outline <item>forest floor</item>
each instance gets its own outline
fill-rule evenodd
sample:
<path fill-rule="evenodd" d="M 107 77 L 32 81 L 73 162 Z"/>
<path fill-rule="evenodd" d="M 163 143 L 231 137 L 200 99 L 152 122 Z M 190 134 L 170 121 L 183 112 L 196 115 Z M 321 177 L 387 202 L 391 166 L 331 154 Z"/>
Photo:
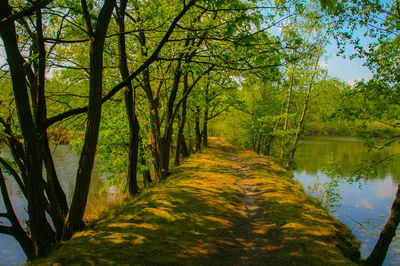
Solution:
<path fill-rule="evenodd" d="M 202 150 L 184 161 L 181 166 L 174 169 L 167 180 L 146 190 L 135 199 L 127 201 L 107 212 L 99 221 L 82 232 L 75 234 L 72 239 L 61 244 L 47 257 L 33 262 L 40 265 L 67 264 L 89 264 L 100 265 L 107 264 L 130 265 L 134 264 L 207 265 L 352 265 L 357 260 L 358 244 L 347 228 L 320 206 L 317 201 L 312 199 L 305 194 L 300 184 L 294 181 L 288 172 L 274 163 L 272 159 L 222 142 L 210 137 L 210 147 Z"/>

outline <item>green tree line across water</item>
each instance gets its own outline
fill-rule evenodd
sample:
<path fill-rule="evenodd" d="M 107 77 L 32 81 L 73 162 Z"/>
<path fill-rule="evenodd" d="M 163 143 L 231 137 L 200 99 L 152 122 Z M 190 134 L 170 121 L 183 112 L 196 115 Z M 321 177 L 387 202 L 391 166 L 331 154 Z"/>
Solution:
<path fill-rule="evenodd" d="M 170 167 L 179 165 L 181 159 L 207 145 L 207 135 L 220 135 L 232 142 L 264 154 L 273 155 L 286 167 L 293 167 L 293 159 L 302 136 L 308 134 L 361 134 L 372 149 L 371 136 L 398 136 L 399 112 L 396 51 L 399 15 L 397 2 L 378 3 L 366 1 L 241 1 L 205 0 L 171 1 L 83 0 L 79 1 L 47 0 L 30 1 L 14 0 L 0 0 L 0 34 L 2 41 L 2 57 L 6 60 L 1 68 L 0 131 L 2 144 L 10 148 L 14 160 L 0 157 L 0 186 L 5 208 L 0 217 L 8 220 L 10 225 L 0 224 L 0 233 L 14 236 L 30 260 L 44 255 L 59 241 L 66 240 L 86 226 L 83 220 L 94 162 L 101 164 L 99 171 L 107 173 L 108 185 L 117 185 L 131 198 L 153 182 L 159 182 L 168 177 Z M 354 87 L 329 76 L 321 66 L 327 44 L 334 39 L 341 45 L 351 42 L 373 71 L 375 77 Z M 66 141 L 75 145 L 80 157 L 73 196 L 69 205 L 59 181 L 50 149 L 51 144 Z M 28 222 L 26 227 L 16 217 L 4 177 L 16 180 L 27 201 Z M 359 27 L 375 41 L 365 50 L 351 34 Z"/>

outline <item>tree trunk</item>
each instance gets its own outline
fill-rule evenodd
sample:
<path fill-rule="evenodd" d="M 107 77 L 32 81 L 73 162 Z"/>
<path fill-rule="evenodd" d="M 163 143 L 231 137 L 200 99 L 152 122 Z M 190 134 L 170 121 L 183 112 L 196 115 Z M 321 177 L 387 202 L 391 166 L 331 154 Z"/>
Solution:
<path fill-rule="evenodd" d="M 264 141 L 265 137 L 266 136 L 262 133 L 261 132 L 259 139 L 258 137 L 258 142 L 256 152 L 259 154 L 261 154 Z"/>
<path fill-rule="evenodd" d="M 156 103 L 152 101 L 148 98 L 148 102 L 150 110 L 150 121 L 151 125 L 150 144 L 150 148 L 153 165 L 154 166 L 155 178 L 157 182 L 161 181 L 162 177 L 161 176 L 162 171 L 161 162 L 161 137 L 158 112 Z"/>
<path fill-rule="evenodd" d="M 126 177 L 127 181 L 127 186 L 128 194 L 131 196 L 135 195 L 139 193 L 139 188 L 137 182 L 137 166 L 138 160 L 139 138 L 139 123 L 135 114 L 131 115 L 133 111 L 134 113 L 133 101 L 128 99 L 132 99 L 132 90 L 129 89 L 125 91 L 125 99 L 126 109 L 127 113 L 131 113 L 128 117 L 129 123 L 129 148 L 127 162 L 127 173 Z"/>
<path fill-rule="evenodd" d="M 136 114 L 135 107 L 134 90 L 130 81 L 124 91 L 124 97 L 129 127 L 129 142 L 127 164 L 127 172 L 126 176 L 127 184 L 127 192 L 130 197 L 139 193 L 139 188 L 137 182 L 137 168 L 139 144 L 139 132 L 140 126 Z M 124 25 L 127 0 L 121 0 L 117 19 L 117 23 L 119 28 L 118 42 L 119 54 L 119 66 L 122 80 L 126 80 L 129 76 L 129 72 L 126 53 L 125 32 L 125 25 Z"/>
<path fill-rule="evenodd" d="M 208 130 L 209 104 L 209 97 L 208 99 L 209 93 L 209 84 L 207 84 L 205 88 L 205 94 L 206 104 L 204 112 L 203 130 L 202 135 L 204 148 L 208 146 Z"/>
<path fill-rule="evenodd" d="M 27 256 L 29 261 L 36 257 L 35 256 L 34 248 L 32 244 L 33 244 L 31 240 L 22 227 L 19 222 L 17 217 L 15 213 L 8 193 L 7 188 L 3 174 L 3 173 L 0 167 L 0 189 L 2 197 L 6 211 L 6 218 L 8 218 L 11 223 L 11 227 L 0 225 L 0 233 L 5 233 L 14 236 Z"/>
<path fill-rule="evenodd" d="M 170 153 L 170 149 L 169 151 L 170 145 L 170 141 L 164 138 L 162 138 L 160 153 L 161 174 L 161 176 L 160 180 L 165 180 L 169 173 Z"/>
<path fill-rule="evenodd" d="M 89 30 L 90 48 L 90 59 L 89 100 L 87 120 L 87 124 L 82 152 L 80 157 L 76 181 L 75 188 L 70 210 L 66 224 L 66 228 L 64 238 L 69 239 L 72 235 L 72 233 L 83 229 L 83 224 L 82 220 L 87 201 L 91 177 L 98 138 L 101 113 L 102 99 L 103 62 L 103 54 L 105 38 L 112 12 L 115 4 L 115 0 L 105 0 L 97 21 L 95 33 L 90 34 L 91 24 L 89 14 L 86 14 L 87 26 Z M 82 0 L 83 5 L 87 4 Z"/>
<path fill-rule="evenodd" d="M 67 202 L 66 196 L 59 182 L 48 142 L 47 129 L 42 126 L 47 118 L 47 110 L 45 94 L 46 50 L 43 34 L 42 15 L 40 8 L 36 13 L 36 44 L 35 46 L 39 56 L 37 62 L 34 63 L 35 75 L 31 88 L 32 102 L 37 102 L 33 107 L 36 121 L 42 154 L 47 173 L 47 183 L 45 187 L 47 196 L 50 203 L 50 214 L 55 228 L 57 240 L 61 240 L 65 218 L 69 210 Z"/>
<path fill-rule="evenodd" d="M 41 138 L 43 138 L 42 148 L 46 151 L 44 151 L 44 160 L 46 168 L 47 173 L 51 173 L 50 177 L 48 174 L 48 180 L 51 180 L 52 185 L 55 192 L 56 197 L 62 213 L 64 217 L 66 216 L 69 210 L 68 204 L 67 202 L 67 198 L 62 188 L 58 178 L 57 175 L 56 170 L 53 159 L 51 153 L 48 141 L 47 134 Z"/>
<path fill-rule="evenodd" d="M 144 186 L 147 187 L 152 183 L 151 175 L 150 170 L 145 170 L 143 173 L 143 178 Z M 142 165 L 146 165 L 147 164 L 146 160 L 142 157 L 141 159 L 141 163 Z"/>
<path fill-rule="evenodd" d="M 148 163 L 145 158 L 144 154 L 144 150 L 145 148 L 143 144 L 143 139 L 142 139 L 139 134 L 140 151 L 140 155 L 138 157 L 142 166 L 146 166 Z M 148 187 L 152 182 L 150 167 L 148 169 L 144 171 L 142 175 L 144 186 L 144 187 Z"/>
<path fill-rule="evenodd" d="M 24 158 L 27 179 L 25 183 L 27 194 L 29 221 L 32 241 L 35 256 L 40 256 L 45 254 L 49 248 L 53 245 L 55 240 L 54 233 L 46 218 L 44 204 L 45 200 L 44 195 L 44 183 L 42 175 L 42 156 L 38 139 L 37 129 L 31 111 L 23 63 L 18 47 L 17 39 L 14 22 L 10 21 L 0 26 L 0 33 L 5 49 L 10 70 L 15 101 L 22 134 L 24 139 L 25 151 L 25 160 Z M 11 9 L 6 0 L 0 0 L 0 20 L 11 15 Z"/>
<path fill-rule="evenodd" d="M 392 241 L 396 234 L 396 230 L 400 222 L 400 185 L 398 185 L 397 192 L 393 203 L 391 209 L 391 213 L 389 218 L 383 229 L 377 242 L 373 250 L 365 262 L 366 265 L 382 265 L 386 256 L 387 252 Z"/>
<path fill-rule="evenodd" d="M 288 90 L 287 104 L 286 105 L 284 125 L 283 129 L 286 134 L 288 128 L 289 114 L 290 109 L 292 92 L 294 75 L 294 66 L 292 66 L 292 69 L 290 78 L 290 82 Z M 283 163 L 286 143 L 285 138 L 285 136 L 283 136 L 282 139 L 281 148 L 280 159 L 281 163 Z"/>
<path fill-rule="evenodd" d="M 161 161 L 160 157 L 161 149 L 161 138 L 160 121 L 159 117 L 158 108 L 159 103 L 158 94 L 154 95 L 152 89 L 150 81 L 150 73 L 148 68 L 143 70 L 143 82 L 142 86 L 145 92 L 147 101 L 149 108 L 149 112 L 151 131 L 149 135 L 150 152 L 151 154 L 153 166 L 154 168 L 155 178 L 158 183 L 161 179 Z M 138 37 L 141 47 L 141 52 L 143 56 L 147 56 L 146 37 L 144 32 L 139 32 Z"/>
<path fill-rule="evenodd" d="M 298 141 L 301 133 L 303 129 L 303 125 L 308 106 L 309 101 L 311 92 L 311 89 L 312 85 L 309 85 L 308 88 L 306 98 L 304 103 L 303 108 L 302 114 L 298 123 L 295 136 L 291 150 L 288 159 L 287 168 L 291 168 L 290 167 L 294 158 L 295 153 L 297 148 Z"/>
<path fill-rule="evenodd" d="M 302 114 L 297 128 L 296 133 L 290 154 L 288 159 L 287 168 L 290 168 L 292 162 L 297 148 L 297 144 L 301 133 L 303 129 L 303 125 L 308 106 L 309 100 L 310 100 L 311 92 L 314 82 L 316 74 L 317 74 L 318 64 L 324 48 L 326 44 L 326 39 L 328 35 L 329 31 L 327 30 L 322 38 L 317 51 L 309 82 L 307 89 L 307 94 L 304 102 Z"/>
<path fill-rule="evenodd" d="M 49 207 L 50 211 L 50 215 L 54 226 L 57 240 L 61 240 L 63 233 L 64 224 L 68 209 L 67 201 L 64 193 L 58 181 L 58 180 L 54 164 L 48 144 L 47 135 L 45 131 L 43 136 L 42 134 L 41 145 L 43 150 L 42 151 L 44 158 L 43 158 L 47 173 L 47 182 L 45 186 L 47 197 L 49 201 L 50 205 Z"/>
<path fill-rule="evenodd" d="M 188 148 L 186 144 L 185 137 L 186 136 L 182 135 L 181 146 L 181 153 L 183 158 L 185 158 L 189 156 L 190 154 Z"/>
<path fill-rule="evenodd" d="M 277 129 L 279 126 L 281 119 L 281 117 L 279 117 L 276 122 L 274 128 L 271 135 L 270 133 L 265 140 L 263 146 L 263 154 L 266 155 L 271 155 L 271 148 L 273 141 L 275 137 L 273 134 Z M 280 116 L 281 116 L 283 112 L 285 105 L 283 102 L 279 115 Z"/>
<path fill-rule="evenodd" d="M 195 127 L 196 141 L 195 148 L 196 146 L 196 151 L 199 151 L 201 147 L 201 140 L 200 123 L 200 108 L 198 107 L 196 108 L 195 117 Z"/>
<path fill-rule="evenodd" d="M 173 124 L 175 117 L 174 107 L 177 95 L 182 74 L 182 61 L 184 54 L 181 54 L 178 58 L 174 76 L 172 88 L 168 98 L 166 116 L 165 127 L 161 145 L 161 152 L 160 156 L 162 169 L 161 172 L 161 179 L 165 179 L 169 173 L 170 150 L 171 142 L 172 142 Z"/>
<path fill-rule="evenodd" d="M 176 142 L 175 161 L 175 166 L 179 166 L 180 164 L 180 158 L 181 152 L 183 148 L 182 144 L 183 138 L 183 133 L 185 125 L 186 120 L 187 108 L 187 95 L 183 100 L 181 108 L 182 109 L 180 123 L 179 122 L 177 137 Z M 188 76 L 186 73 L 184 76 L 184 91 L 186 92 L 188 88 Z"/>

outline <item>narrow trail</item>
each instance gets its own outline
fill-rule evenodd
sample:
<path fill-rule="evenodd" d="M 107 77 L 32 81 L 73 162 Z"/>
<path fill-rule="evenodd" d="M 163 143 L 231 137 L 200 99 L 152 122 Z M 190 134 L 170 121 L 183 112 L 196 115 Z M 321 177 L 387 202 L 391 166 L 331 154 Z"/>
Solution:
<path fill-rule="evenodd" d="M 271 221 L 268 217 L 268 211 L 266 207 L 266 201 L 261 195 L 263 191 L 258 187 L 254 179 L 249 173 L 251 166 L 237 156 L 232 149 L 223 147 L 223 150 L 228 154 L 232 170 L 234 176 L 238 177 L 235 184 L 240 192 L 239 197 L 240 198 L 239 209 L 240 216 L 234 222 L 231 233 L 232 244 L 224 247 L 220 248 L 216 254 L 210 258 L 210 263 L 222 265 L 265 265 L 266 261 L 272 264 L 278 264 L 277 258 L 272 257 L 270 252 L 271 247 L 279 247 L 279 239 L 280 233 L 276 228 L 276 224 Z"/>

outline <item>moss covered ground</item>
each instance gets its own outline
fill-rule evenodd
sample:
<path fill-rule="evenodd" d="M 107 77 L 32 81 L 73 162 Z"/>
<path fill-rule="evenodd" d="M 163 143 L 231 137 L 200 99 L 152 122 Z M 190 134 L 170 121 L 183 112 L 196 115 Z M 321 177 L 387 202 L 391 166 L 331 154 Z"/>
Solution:
<path fill-rule="evenodd" d="M 31 264 L 46 265 L 60 264 L 89 265 L 117 264 L 122 265 L 148 264 L 211 265 L 253 264 L 266 265 L 353 265 L 357 259 L 358 244 L 347 228 L 303 192 L 302 187 L 292 179 L 291 175 L 267 157 L 243 150 L 211 138 L 210 146 L 191 156 L 183 162 L 181 166 L 174 169 L 168 179 L 146 190 L 136 198 L 125 202 L 105 213 L 101 219 L 85 230 L 74 235 L 72 239 L 61 244 L 52 251 L 47 258 L 36 260 Z"/>

